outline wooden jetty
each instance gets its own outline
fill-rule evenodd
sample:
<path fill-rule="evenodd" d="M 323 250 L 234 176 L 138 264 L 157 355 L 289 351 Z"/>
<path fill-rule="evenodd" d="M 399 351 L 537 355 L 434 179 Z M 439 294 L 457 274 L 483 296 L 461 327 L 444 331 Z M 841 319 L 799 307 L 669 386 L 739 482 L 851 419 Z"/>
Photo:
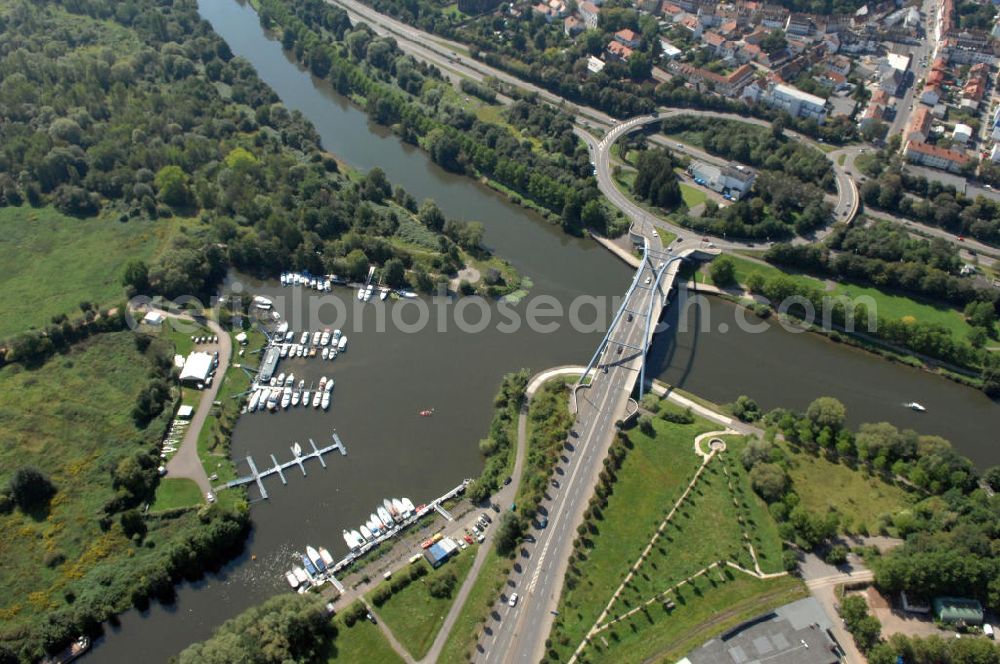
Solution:
<path fill-rule="evenodd" d="M 269 497 L 262 479 L 276 473 L 283 483 L 287 485 L 287 480 L 284 471 L 290 467 L 297 466 L 301 471 L 303 476 L 307 476 L 305 461 L 316 458 L 325 469 L 326 463 L 323 456 L 334 451 L 339 451 L 341 455 L 346 455 L 346 448 L 337 434 L 333 433 L 334 444 L 319 449 L 313 439 L 308 439 L 313 451 L 302 454 L 295 454 L 293 447 L 293 459 L 284 463 L 280 463 L 273 454 L 270 455 L 273 466 L 262 471 L 258 469 L 252 457 L 248 455 L 246 458 L 251 474 L 227 482 L 224 488 L 231 488 L 256 482 L 262 499 L 266 499 Z"/>

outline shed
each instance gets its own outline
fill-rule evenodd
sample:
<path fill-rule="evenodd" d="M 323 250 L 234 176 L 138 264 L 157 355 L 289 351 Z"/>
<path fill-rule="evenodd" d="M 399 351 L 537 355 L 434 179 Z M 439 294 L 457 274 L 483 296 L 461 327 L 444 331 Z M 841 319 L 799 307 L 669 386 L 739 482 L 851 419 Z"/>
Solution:
<path fill-rule="evenodd" d="M 189 420 L 193 416 L 194 408 L 189 405 L 181 405 L 178 409 L 177 414 L 177 418 L 185 420 Z"/>
<path fill-rule="evenodd" d="M 445 538 L 425 550 L 424 556 L 432 567 L 437 568 L 442 564 L 458 550 L 458 545 L 450 538 Z"/>
<path fill-rule="evenodd" d="M 162 324 L 164 320 L 164 316 L 161 312 L 157 311 L 149 311 L 144 315 L 143 322 L 150 325 L 158 326 Z"/>
<path fill-rule="evenodd" d="M 984 616 L 982 607 L 979 601 L 973 599 L 949 597 L 938 597 L 933 600 L 934 612 L 937 619 L 947 623 L 956 623 L 961 622 L 967 625 L 978 625 L 982 624 Z"/>
<path fill-rule="evenodd" d="M 213 356 L 205 352 L 192 352 L 188 356 L 181 371 L 179 378 L 180 382 L 185 383 L 204 383 L 208 378 L 213 367 Z"/>

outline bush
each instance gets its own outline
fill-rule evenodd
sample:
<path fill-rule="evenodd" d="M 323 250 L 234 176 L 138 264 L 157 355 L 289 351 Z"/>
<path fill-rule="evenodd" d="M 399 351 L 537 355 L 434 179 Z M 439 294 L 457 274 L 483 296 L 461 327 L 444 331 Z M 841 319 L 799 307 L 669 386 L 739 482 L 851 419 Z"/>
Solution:
<path fill-rule="evenodd" d="M 843 565 L 847 560 L 848 548 L 844 545 L 840 544 L 836 544 L 829 549 L 824 559 L 828 564 L 835 565 Z"/>
<path fill-rule="evenodd" d="M 46 507 L 56 492 L 56 488 L 48 477 L 38 468 L 31 466 L 25 466 L 16 471 L 10 481 L 8 489 L 9 494 L 14 503 L 24 511 L 29 511 Z"/>
<path fill-rule="evenodd" d="M 766 501 L 770 503 L 780 499 L 788 488 L 788 478 L 783 469 L 775 463 L 757 463 L 749 473 L 753 489 Z"/>
<path fill-rule="evenodd" d="M 710 274 L 713 282 L 716 286 L 723 287 L 729 286 L 735 283 L 736 272 L 735 263 L 731 257 L 727 256 L 721 256 L 712 261 L 710 268 Z"/>
<path fill-rule="evenodd" d="M 449 570 L 441 574 L 436 578 L 430 581 L 428 585 L 428 591 L 431 596 L 437 598 L 446 598 L 451 597 L 453 590 L 457 583 L 457 578 L 453 572 Z"/>

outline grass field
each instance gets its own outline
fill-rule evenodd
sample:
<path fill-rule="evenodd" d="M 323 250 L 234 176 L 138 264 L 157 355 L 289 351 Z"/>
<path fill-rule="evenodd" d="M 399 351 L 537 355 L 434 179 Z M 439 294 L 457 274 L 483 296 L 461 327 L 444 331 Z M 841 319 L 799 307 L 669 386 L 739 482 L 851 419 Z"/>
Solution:
<path fill-rule="evenodd" d="M 394 595 L 376 611 L 391 630 L 395 637 L 411 654 L 417 660 L 422 659 L 430 648 L 452 604 L 454 597 L 465 578 L 474 561 L 476 548 L 472 547 L 460 553 L 454 558 L 435 570 L 411 583 L 401 591 Z M 454 574 L 457 579 L 451 597 L 439 598 L 433 597 L 428 590 L 432 580 L 447 574 Z M 423 560 L 420 565 L 428 565 Z"/>
<path fill-rule="evenodd" d="M 202 504 L 202 497 L 199 487 L 193 480 L 182 478 L 164 478 L 160 482 L 156 490 L 155 500 L 150 509 L 154 511 L 164 511 L 178 508 L 196 506 Z"/>
<path fill-rule="evenodd" d="M 679 186 L 684 203 L 689 209 L 703 203 L 708 199 L 707 194 L 702 190 L 694 186 L 682 182 Z"/>
<path fill-rule="evenodd" d="M 335 621 L 338 631 L 338 635 L 331 643 L 326 661 L 330 663 L 347 664 L 355 664 L 359 662 L 377 662 L 381 664 L 395 664 L 404 662 L 392 648 L 377 626 L 365 620 L 359 621 L 349 628 L 339 619 Z"/>
<path fill-rule="evenodd" d="M 805 452 L 789 452 L 790 467 L 789 472 L 795 491 L 799 496 L 804 507 L 813 512 L 824 514 L 833 508 L 842 516 L 842 524 L 848 520 L 856 533 L 864 523 L 872 534 L 877 532 L 878 515 L 896 513 L 909 507 L 912 503 L 911 496 L 905 491 L 874 477 L 867 476 L 862 472 Z"/>
<path fill-rule="evenodd" d="M 627 432 L 632 445 L 619 472 L 606 508 L 585 542 L 585 559 L 574 562 L 580 574 L 568 576 L 553 637 L 553 648 L 561 659 L 567 659 L 589 630 L 660 524 L 695 474 L 702 461 L 692 450 L 695 436 L 718 427 L 701 418 L 688 425 L 669 423 L 656 417 L 654 438 L 644 434 L 637 428 Z M 752 493 L 738 456 L 743 438 L 727 436 L 729 450 L 709 463 L 692 491 L 612 608 L 610 617 L 620 615 L 718 560 L 729 560 L 752 569 L 752 560 L 742 541 L 744 530 L 750 534 L 764 572 L 781 570 L 781 544 L 776 525 L 763 504 Z M 641 612 L 603 633 L 608 645 L 598 638 L 603 650 L 587 649 L 588 661 L 639 661 L 668 649 L 717 613 L 724 613 L 735 603 L 746 602 L 746 611 L 755 612 L 760 606 L 753 598 L 778 592 L 783 601 L 789 588 L 797 594 L 798 583 L 762 582 L 742 574 L 727 575 L 714 572 L 714 581 L 700 580 L 697 593 L 688 588 L 681 591 L 677 607 L 669 618 L 657 604 L 648 617 Z M 648 624 L 656 624 L 654 631 L 641 629 Z"/>
<path fill-rule="evenodd" d="M 0 274 L 0 308 L 5 313 L 0 319 L 0 338 L 5 338 L 29 328 L 45 326 L 53 316 L 65 313 L 72 318 L 80 314 L 78 307 L 83 300 L 102 305 L 114 303 L 123 298 L 122 273 L 125 264 L 132 258 L 148 260 L 164 248 L 179 226 L 176 220 L 118 222 L 104 217 L 81 219 L 65 216 L 53 208 L 34 208 L 23 206 L 0 208 L 0 252 L 4 257 L 4 269 Z"/>
<path fill-rule="evenodd" d="M 850 284 L 838 284 L 828 291 L 823 280 L 801 274 L 786 272 L 774 266 L 751 261 L 744 257 L 727 254 L 734 260 L 736 267 L 736 280 L 743 285 L 751 274 L 757 273 L 766 278 L 776 275 L 783 274 L 800 284 L 817 289 L 832 297 L 843 296 L 851 298 L 867 297 L 874 301 L 877 313 L 880 317 L 891 320 L 897 320 L 910 315 L 917 321 L 940 324 L 962 340 L 973 330 L 966 322 L 962 313 L 958 310 L 947 306 L 916 301 L 907 297 L 886 292 L 873 288 Z M 707 268 L 697 274 L 696 279 L 703 283 L 712 283 Z"/>
<path fill-rule="evenodd" d="M 512 562 L 508 559 L 490 552 L 455 622 L 438 660 L 442 664 L 461 664 L 467 661 L 465 655 L 472 652 L 483 624 L 483 620 L 498 597 L 512 566 Z"/>
<path fill-rule="evenodd" d="M 0 516 L 0 531 L 11 535 L 0 539 L 0 586 L 6 590 L 0 597 L 0 636 L 36 626 L 44 613 L 68 606 L 67 596 L 94 592 L 104 575 L 127 579 L 130 570 L 168 549 L 134 546 L 123 534 L 116 520 L 106 532 L 99 525 L 103 504 L 115 495 L 110 473 L 121 459 L 157 442 L 164 428 L 166 413 L 143 430 L 137 429 L 130 414 L 137 394 L 149 381 L 151 361 L 137 351 L 132 332 L 97 335 L 30 372 L 11 364 L 0 371 L 0 483 L 5 485 L 14 471 L 23 465 L 35 465 L 48 474 L 58 489 L 47 514 L 29 516 L 18 510 Z M 198 524 L 193 514 L 170 520 L 148 520 L 147 540 L 166 547 L 177 534 Z"/>

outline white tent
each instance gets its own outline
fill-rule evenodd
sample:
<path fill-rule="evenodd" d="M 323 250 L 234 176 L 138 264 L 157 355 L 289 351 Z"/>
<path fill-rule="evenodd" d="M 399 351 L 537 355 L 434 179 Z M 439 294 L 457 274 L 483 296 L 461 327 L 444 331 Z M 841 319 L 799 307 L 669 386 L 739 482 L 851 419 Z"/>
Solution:
<path fill-rule="evenodd" d="M 156 326 L 161 325 L 164 320 L 164 316 L 161 312 L 155 311 L 150 311 L 143 317 L 143 322 L 147 324 Z"/>
<path fill-rule="evenodd" d="M 185 362 L 179 378 L 182 383 L 204 383 L 208 378 L 213 367 L 213 356 L 205 352 L 192 352 L 188 356 Z"/>

